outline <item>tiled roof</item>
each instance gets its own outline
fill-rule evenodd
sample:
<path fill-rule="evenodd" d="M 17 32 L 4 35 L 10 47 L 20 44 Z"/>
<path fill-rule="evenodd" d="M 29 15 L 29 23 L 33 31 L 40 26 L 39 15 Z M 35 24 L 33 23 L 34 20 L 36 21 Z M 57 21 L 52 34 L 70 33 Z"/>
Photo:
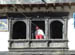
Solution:
<path fill-rule="evenodd" d="M 71 3 L 75 2 L 75 0 L 0 0 L 0 4 L 38 4 L 51 3 Z"/>

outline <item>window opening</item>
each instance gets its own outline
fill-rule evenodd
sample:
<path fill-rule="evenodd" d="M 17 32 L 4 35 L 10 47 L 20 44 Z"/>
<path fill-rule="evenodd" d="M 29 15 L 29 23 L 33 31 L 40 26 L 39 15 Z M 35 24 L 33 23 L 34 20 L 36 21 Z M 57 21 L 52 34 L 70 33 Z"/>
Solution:
<path fill-rule="evenodd" d="M 44 35 L 45 33 L 45 21 L 31 21 L 31 39 L 35 39 L 36 37 L 35 38 L 36 26 L 37 26 L 42 30 L 43 30 Z"/>
<path fill-rule="evenodd" d="M 13 25 L 13 37 L 11 38 L 16 39 L 25 39 L 26 37 L 26 24 L 24 22 L 20 21 L 19 21 L 14 24 Z"/>
<path fill-rule="evenodd" d="M 57 21 L 53 21 L 50 25 L 50 34 L 52 39 L 62 39 L 63 33 L 62 35 L 63 25 L 61 22 Z"/>

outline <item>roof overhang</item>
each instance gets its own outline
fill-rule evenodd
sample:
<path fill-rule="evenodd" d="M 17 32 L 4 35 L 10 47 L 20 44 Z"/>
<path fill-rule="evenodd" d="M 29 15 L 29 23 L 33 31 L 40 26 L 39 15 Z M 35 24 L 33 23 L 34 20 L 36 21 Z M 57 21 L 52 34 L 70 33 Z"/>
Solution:
<path fill-rule="evenodd" d="M 54 7 L 59 6 L 74 6 L 75 4 L 75 3 L 46 3 L 42 4 L 0 4 L 1 7 L 4 6 L 2 7 L 7 6 L 11 6 L 16 5 L 14 6 L 19 6 L 32 7 L 39 7 L 37 6 L 42 7 L 47 6 L 45 7 L 52 6 L 56 6 Z"/>
<path fill-rule="evenodd" d="M 75 2 L 75 0 L 0 0 L 0 4 L 44 4 L 45 3 L 47 4 L 50 3 L 48 4 L 53 3 L 71 3 Z"/>

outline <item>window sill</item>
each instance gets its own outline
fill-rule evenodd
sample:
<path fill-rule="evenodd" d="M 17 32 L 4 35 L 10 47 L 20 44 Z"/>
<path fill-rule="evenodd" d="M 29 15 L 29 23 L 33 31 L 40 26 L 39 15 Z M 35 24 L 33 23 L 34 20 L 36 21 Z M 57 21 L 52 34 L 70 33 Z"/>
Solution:
<path fill-rule="evenodd" d="M 32 42 L 30 41 L 35 42 L 42 42 L 46 41 L 49 42 L 47 41 L 54 42 L 68 42 L 68 40 L 58 39 L 11 39 L 7 42 L 13 42 L 11 41 L 16 42 Z"/>

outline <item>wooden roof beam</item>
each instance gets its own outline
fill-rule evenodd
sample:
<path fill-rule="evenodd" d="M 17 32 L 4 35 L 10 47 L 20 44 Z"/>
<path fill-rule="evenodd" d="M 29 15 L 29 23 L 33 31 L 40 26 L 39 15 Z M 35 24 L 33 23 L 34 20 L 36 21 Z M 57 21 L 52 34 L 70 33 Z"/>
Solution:
<path fill-rule="evenodd" d="M 53 3 L 53 8 L 56 9 L 56 3 Z"/>
<path fill-rule="evenodd" d="M 64 4 L 62 3 L 60 4 L 61 8 L 65 9 L 64 8 Z"/>
<path fill-rule="evenodd" d="M 32 10 L 33 9 L 32 4 L 29 4 L 29 8 Z"/>
<path fill-rule="evenodd" d="M 52 5 L 55 10 L 56 8 L 56 4 L 54 2 Z"/>
<path fill-rule="evenodd" d="M 46 9 L 50 8 L 49 7 L 49 5 L 47 4 L 45 4 Z"/>
<path fill-rule="evenodd" d="M 40 9 L 40 5 L 37 5 L 37 8 Z"/>
<path fill-rule="evenodd" d="M 19 10 L 16 8 L 18 8 L 17 5 L 13 4 L 13 7 L 16 12 Z"/>

